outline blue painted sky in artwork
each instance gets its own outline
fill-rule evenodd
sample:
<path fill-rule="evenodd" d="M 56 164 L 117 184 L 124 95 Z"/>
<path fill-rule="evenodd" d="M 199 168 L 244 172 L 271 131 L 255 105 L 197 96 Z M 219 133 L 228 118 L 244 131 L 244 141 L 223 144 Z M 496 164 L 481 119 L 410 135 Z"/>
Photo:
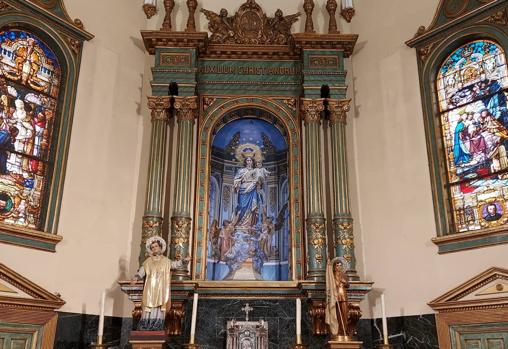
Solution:
<path fill-rule="evenodd" d="M 262 147 L 263 143 L 261 134 L 263 133 L 267 135 L 278 152 L 287 149 L 286 141 L 278 129 L 271 124 L 263 120 L 250 118 L 244 118 L 230 122 L 221 128 L 214 138 L 212 146 L 222 149 L 224 149 L 231 140 L 234 135 L 238 132 L 240 132 L 240 144 L 249 143 L 253 143 Z"/>

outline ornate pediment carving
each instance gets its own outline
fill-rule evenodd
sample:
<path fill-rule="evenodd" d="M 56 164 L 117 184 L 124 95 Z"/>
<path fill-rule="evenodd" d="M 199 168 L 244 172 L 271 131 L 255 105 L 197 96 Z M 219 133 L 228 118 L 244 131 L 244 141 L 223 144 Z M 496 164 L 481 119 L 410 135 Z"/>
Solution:
<path fill-rule="evenodd" d="M 285 45 L 290 44 L 293 40 L 291 33 L 291 27 L 298 19 L 300 13 L 285 16 L 279 8 L 276 12 L 274 17 L 267 17 L 259 5 L 253 0 L 247 0 L 233 16 L 228 16 L 228 11 L 222 8 L 219 14 L 205 9 L 201 9 L 209 21 L 208 27 L 211 32 L 210 43 L 221 44 L 260 45 L 266 44 L 273 45 Z"/>

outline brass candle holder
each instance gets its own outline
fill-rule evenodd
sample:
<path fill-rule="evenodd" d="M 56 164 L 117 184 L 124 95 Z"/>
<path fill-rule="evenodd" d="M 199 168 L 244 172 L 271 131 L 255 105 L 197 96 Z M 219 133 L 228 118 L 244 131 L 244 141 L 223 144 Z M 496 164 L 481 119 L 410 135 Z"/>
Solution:
<path fill-rule="evenodd" d="M 107 345 L 103 343 L 103 336 L 97 336 L 97 341 L 90 344 L 90 349 L 97 349 L 106 348 L 107 346 Z"/>
<path fill-rule="evenodd" d="M 194 343 L 186 343 L 188 344 L 184 344 L 183 347 L 185 349 L 199 349 L 199 345 Z"/>
<path fill-rule="evenodd" d="M 393 346 L 389 344 L 378 344 L 376 347 L 376 349 L 393 349 Z"/>

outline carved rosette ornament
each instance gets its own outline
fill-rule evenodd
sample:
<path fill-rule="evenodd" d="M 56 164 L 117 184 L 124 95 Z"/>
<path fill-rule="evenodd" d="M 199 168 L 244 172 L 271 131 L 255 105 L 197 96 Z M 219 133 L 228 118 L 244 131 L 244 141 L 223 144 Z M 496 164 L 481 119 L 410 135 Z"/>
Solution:
<path fill-rule="evenodd" d="M 303 5 L 304 11 L 306 15 L 305 26 L 305 32 L 307 33 L 311 33 L 315 32 L 314 27 L 312 16 L 312 15 L 315 5 L 313 0 L 305 0 Z"/>
<path fill-rule="evenodd" d="M 329 15 L 329 25 L 328 32 L 331 33 L 337 33 L 338 31 L 336 17 L 336 11 L 338 6 L 336 0 L 328 0 L 326 5 L 326 9 Z"/>
<path fill-rule="evenodd" d="M 187 4 L 189 14 L 187 24 L 186 31 L 189 32 L 194 32 L 196 31 L 195 20 L 195 12 L 197 8 L 198 2 L 197 4 L 197 0 L 187 0 L 186 4 Z"/>
<path fill-rule="evenodd" d="M 176 112 L 176 116 L 178 121 L 182 121 L 186 120 L 189 121 L 194 121 L 197 116 L 197 111 L 198 105 L 196 96 L 189 97 L 175 97 L 174 108 Z"/>
<path fill-rule="evenodd" d="M 324 109 L 323 99 L 302 99 L 301 108 L 303 114 L 303 118 L 306 124 L 313 123 L 319 123 L 321 118 L 321 113 Z"/>
<path fill-rule="evenodd" d="M 330 111 L 330 116 L 329 121 L 331 127 L 336 123 L 339 123 L 343 125 L 347 125 L 347 114 L 350 110 L 350 106 L 351 98 L 346 100 L 340 100 L 336 101 L 332 100 L 329 100 L 329 105 L 328 107 Z"/>
<path fill-rule="evenodd" d="M 175 4 L 174 0 L 164 0 L 165 15 L 162 26 L 162 29 L 171 31 L 172 29 L 171 18 L 171 14 L 174 8 Z"/>
<path fill-rule="evenodd" d="M 497 11 L 493 14 L 482 21 L 483 22 L 485 22 L 493 24 L 503 25 L 503 26 L 508 24 L 506 9 L 502 9 L 502 10 Z"/>
<path fill-rule="evenodd" d="M 209 22 L 208 27 L 211 33 L 210 39 L 210 43 L 223 44 L 258 45 L 264 44 L 285 45 L 292 43 L 291 27 L 298 19 L 300 13 L 284 16 L 282 11 L 278 9 L 273 18 L 268 18 L 259 5 L 253 0 L 247 0 L 239 9 L 234 16 L 228 16 L 227 10 L 222 9 L 219 14 L 202 8 L 200 12 L 204 13 Z"/>
<path fill-rule="evenodd" d="M 167 112 L 170 106 L 170 96 L 148 96 L 148 107 L 151 111 L 151 115 L 152 121 L 159 120 L 168 121 L 168 114 Z"/>

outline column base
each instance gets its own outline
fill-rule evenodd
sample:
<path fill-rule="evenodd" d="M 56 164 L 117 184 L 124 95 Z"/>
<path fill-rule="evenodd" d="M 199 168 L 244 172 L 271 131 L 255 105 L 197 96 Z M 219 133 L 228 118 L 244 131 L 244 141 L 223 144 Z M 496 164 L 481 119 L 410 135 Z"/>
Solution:
<path fill-rule="evenodd" d="M 132 345 L 132 349 L 164 349 L 166 345 L 166 341 L 167 337 L 164 331 L 131 331 L 129 343 Z"/>
<path fill-rule="evenodd" d="M 361 349 L 362 345 L 362 341 L 329 341 L 328 344 L 327 348 L 332 349 Z"/>

